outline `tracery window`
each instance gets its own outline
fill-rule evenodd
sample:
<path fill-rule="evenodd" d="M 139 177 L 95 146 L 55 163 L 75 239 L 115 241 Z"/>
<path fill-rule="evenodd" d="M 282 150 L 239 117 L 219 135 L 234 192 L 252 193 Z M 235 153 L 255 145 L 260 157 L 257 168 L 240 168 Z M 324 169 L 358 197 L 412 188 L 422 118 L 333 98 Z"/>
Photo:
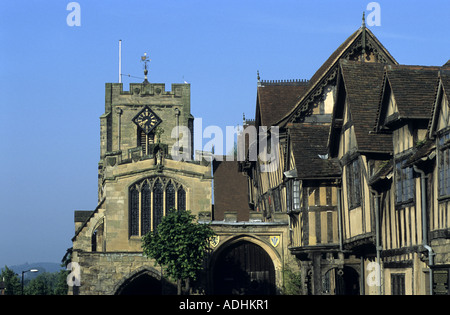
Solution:
<path fill-rule="evenodd" d="M 129 199 L 129 229 L 130 235 L 139 235 L 139 196 L 140 192 L 136 186 L 134 186 L 130 188 Z"/>
<path fill-rule="evenodd" d="M 166 187 L 166 211 L 167 213 L 175 209 L 175 188 L 172 182 L 170 182 Z"/>
<path fill-rule="evenodd" d="M 178 189 L 177 195 L 178 199 L 177 203 L 178 207 L 177 209 L 180 210 L 186 210 L 186 192 L 182 185 Z"/>
<path fill-rule="evenodd" d="M 151 209 L 152 211 L 151 202 L 151 191 L 150 186 L 148 182 L 145 182 L 141 190 L 141 225 L 142 235 L 146 234 L 150 231 L 151 223 Z"/>
<path fill-rule="evenodd" d="M 147 178 L 130 186 L 129 191 L 129 236 L 141 236 L 146 234 L 151 231 L 156 229 L 164 216 L 172 210 L 186 210 L 186 190 L 183 185 L 171 179 L 164 177 Z"/>
<path fill-rule="evenodd" d="M 161 181 L 157 179 L 153 189 L 153 230 L 156 230 L 157 227 L 161 221 L 164 214 L 163 203 L 164 195 L 162 186 Z"/>

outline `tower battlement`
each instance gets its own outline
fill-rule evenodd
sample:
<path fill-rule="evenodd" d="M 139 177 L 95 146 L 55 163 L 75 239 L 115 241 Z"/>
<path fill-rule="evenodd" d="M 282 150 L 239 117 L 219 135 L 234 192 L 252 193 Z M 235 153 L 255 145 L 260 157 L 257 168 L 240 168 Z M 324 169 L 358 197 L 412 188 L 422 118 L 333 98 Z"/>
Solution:
<path fill-rule="evenodd" d="M 181 97 L 186 95 L 187 92 L 189 96 L 190 88 L 190 84 L 186 83 L 175 83 L 171 84 L 171 90 L 167 91 L 164 83 L 129 83 L 129 90 L 127 91 L 123 89 L 123 83 L 106 83 L 106 91 L 110 90 L 110 95 L 115 96 L 129 96 L 127 95 L 142 97 L 156 96 L 167 97 L 167 96 L 174 97 Z"/>
<path fill-rule="evenodd" d="M 166 90 L 165 83 L 151 83 L 145 81 L 141 83 L 130 83 L 128 91 L 124 90 L 124 83 L 105 83 L 105 113 L 100 117 L 101 129 L 101 158 L 105 157 L 108 152 L 120 152 L 122 159 L 126 159 L 128 155 L 128 150 L 134 150 L 140 147 L 146 155 L 153 154 L 149 150 L 154 143 L 160 142 L 171 147 L 175 141 L 171 136 L 173 130 L 178 126 L 186 126 L 193 132 L 193 117 L 190 112 L 190 84 L 185 83 L 179 84 L 171 84 L 171 91 Z M 146 132 L 138 125 L 137 116 L 146 107 L 159 122 L 157 127 L 159 134 L 155 134 L 155 130 Z M 147 121 L 143 117 L 141 121 Z"/>

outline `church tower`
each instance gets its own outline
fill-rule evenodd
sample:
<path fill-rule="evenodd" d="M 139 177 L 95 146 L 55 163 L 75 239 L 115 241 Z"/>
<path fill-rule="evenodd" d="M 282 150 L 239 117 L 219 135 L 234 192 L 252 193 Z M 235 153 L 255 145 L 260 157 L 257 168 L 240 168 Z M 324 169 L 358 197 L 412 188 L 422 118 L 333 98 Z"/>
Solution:
<path fill-rule="evenodd" d="M 131 83 L 127 92 L 121 83 L 105 83 L 105 112 L 100 118 L 100 160 L 98 166 L 98 204 L 94 211 L 75 211 L 75 236 L 73 237 L 72 262 L 79 265 L 80 286 L 74 287 L 72 294 L 124 294 L 137 289 L 141 285 L 156 294 L 166 293 L 170 288 L 162 276 L 160 268 L 155 269 L 153 261 L 142 255 L 141 240 L 142 236 L 155 229 L 165 215 L 174 210 L 189 210 L 201 220 L 210 220 L 212 192 L 211 163 L 203 161 L 193 161 L 193 117 L 190 111 L 190 84 L 172 84 L 169 92 L 162 83 L 150 83 L 147 78 L 147 69 L 145 69 L 146 79 L 141 83 Z M 185 140 L 185 145 L 181 147 L 181 155 L 177 145 L 178 140 Z"/>

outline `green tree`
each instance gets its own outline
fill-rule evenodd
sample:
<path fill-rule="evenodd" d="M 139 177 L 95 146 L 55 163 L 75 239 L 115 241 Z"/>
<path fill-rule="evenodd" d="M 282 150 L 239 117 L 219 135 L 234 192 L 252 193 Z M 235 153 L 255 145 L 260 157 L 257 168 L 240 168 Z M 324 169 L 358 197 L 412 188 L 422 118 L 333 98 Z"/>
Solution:
<path fill-rule="evenodd" d="M 295 272 L 291 269 L 287 267 L 283 270 L 284 283 L 283 292 L 283 294 L 288 295 L 302 295 L 302 280 L 300 271 Z"/>
<path fill-rule="evenodd" d="M 70 271 L 66 270 L 61 270 L 57 273 L 56 277 L 56 281 L 54 285 L 54 290 L 53 294 L 56 295 L 67 295 L 68 291 L 67 276 L 69 275 Z"/>
<path fill-rule="evenodd" d="M 56 272 L 51 273 L 45 272 L 41 273 L 35 278 L 29 281 L 26 285 L 24 289 L 24 295 L 66 295 L 68 291 L 68 288 L 66 279 L 69 272 L 66 270 L 61 270 Z"/>
<path fill-rule="evenodd" d="M 182 279 L 186 281 L 188 288 L 189 284 L 189 280 L 196 280 L 198 274 L 203 268 L 203 264 L 207 251 L 211 249 L 209 239 L 216 234 L 209 225 L 194 223 L 195 217 L 190 211 L 172 211 L 164 217 L 156 230 L 149 233 L 143 237 L 142 242 L 143 253 L 148 257 L 155 259 L 155 265 L 158 264 L 166 268 L 166 273 L 173 279 L 177 281 L 178 293 L 180 296 L 181 292 Z"/>
<path fill-rule="evenodd" d="M 27 285 L 25 286 L 24 290 L 24 294 L 27 295 L 53 295 L 53 285 L 55 281 L 55 274 L 50 273 L 46 272 L 42 272 L 35 278 L 29 281 Z"/>
<path fill-rule="evenodd" d="M 0 275 L 0 280 L 2 280 L 5 284 L 5 294 L 8 295 L 20 295 L 21 293 L 21 283 L 19 279 L 19 276 L 12 270 L 5 266 Z"/>

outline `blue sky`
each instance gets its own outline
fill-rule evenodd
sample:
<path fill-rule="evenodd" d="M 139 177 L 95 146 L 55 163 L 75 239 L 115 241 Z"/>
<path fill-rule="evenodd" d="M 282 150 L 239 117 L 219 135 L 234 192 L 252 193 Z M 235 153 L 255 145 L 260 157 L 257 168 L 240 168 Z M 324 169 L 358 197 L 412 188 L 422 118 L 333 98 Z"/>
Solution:
<path fill-rule="evenodd" d="M 354 0 L 337 1 L 331 0 L 306 1 L 296 0 L 226 0 L 105 1 L 101 0 L 79 1 L 81 26 L 68 26 L 66 20 L 68 13 L 66 0 L 1 0 L 0 5 L 0 83 L 1 89 L 0 136 L 1 146 L 0 163 L 0 266 L 42 261 L 59 262 L 71 242 L 74 233 L 73 210 L 93 210 L 97 203 L 97 165 L 99 158 L 99 117 L 104 111 L 104 83 L 118 81 L 118 40 L 122 39 L 122 73 L 143 78 L 140 56 L 146 51 L 150 57 L 149 78 L 151 82 L 165 83 L 168 91 L 171 83 L 191 82 L 191 112 L 197 118 L 202 118 L 203 128 L 212 124 L 222 127 L 242 124 L 242 113 L 253 119 L 256 99 L 256 71 L 260 71 L 261 79 L 309 79 L 334 50 L 361 25 L 362 15 L 370 1 Z M 450 4 L 449 0 L 413 1 L 379 1 L 381 25 L 369 27 L 395 58 L 401 64 L 442 65 L 450 58 L 450 38 L 448 34 L 448 15 Z M 143 80 L 123 77 L 124 87 L 128 90 L 128 83 Z"/>

